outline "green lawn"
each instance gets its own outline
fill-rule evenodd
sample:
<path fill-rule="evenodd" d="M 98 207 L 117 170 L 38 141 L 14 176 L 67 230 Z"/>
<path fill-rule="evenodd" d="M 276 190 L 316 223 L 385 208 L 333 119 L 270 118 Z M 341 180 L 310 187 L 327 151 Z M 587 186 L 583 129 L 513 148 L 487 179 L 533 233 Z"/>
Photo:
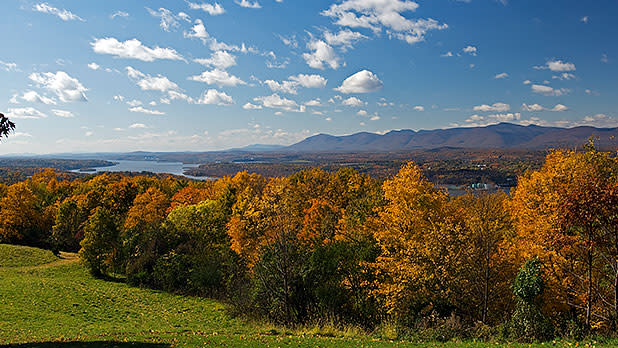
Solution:
<path fill-rule="evenodd" d="M 382 340 L 366 335 L 346 338 L 344 334 L 327 337 L 300 331 L 291 332 L 247 324 L 226 314 L 222 305 L 212 300 L 172 295 L 164 292 L 135 288 L 122 283 L 111 282 L 93 278 L 77 260 L 75 254 L 62 254 L 58 259 L 46 250 L 0 245 L 0 294 L 0 345 L 24 347 L 53 347 L 57 346 L 96 347 L 113 347 L 146 346 L 156 347 L 189 346 L 281 346 L 329 347 L 333 346 L 354 347 L 385 347 L 395 346 L 418 347 L 474 347 L 501 346 L 494 344 L 449 342 L 425 344 Z M 548 343 L 544 345 L 564 347 L 576 346 L 568 342 L 560 342 L 556 344 Z"/>

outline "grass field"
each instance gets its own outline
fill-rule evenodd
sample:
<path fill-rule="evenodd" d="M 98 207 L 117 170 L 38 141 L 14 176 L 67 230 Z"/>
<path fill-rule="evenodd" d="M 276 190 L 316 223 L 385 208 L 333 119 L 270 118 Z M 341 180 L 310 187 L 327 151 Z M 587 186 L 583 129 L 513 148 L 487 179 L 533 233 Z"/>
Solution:
<path fill-rule="evenodd" d="M 296 346 L 313 347 L 390 347 L 394 346 L 419 347 L 481 347 L 502 345 L 470 342 L 422 343 L 383 340 L 368 334 L 356 334 L 352 336 L 335 332 L 326 337 L 317 330 L 297 330 L 291 331 L 256 325 L 251 325 L 227 315 L 220 303 L 206 299 L 178 296 L 162 292 L 131 287 L 125 284 L 94 279 L 78 261 L 76 255 L 63 253 L 58 258 L 49 252 L 37 249 L 4 245 L 0 245 L 0 336 L 0 345 L 24 347 L 128 347 L 132 346 L 161 347 L 183 346 L 274 347 Z M 574 347 L 575 342 L 556 342 L 537 346 Z M 608 344 L 588 344 L 588 346 L 615 346 Z M 504 345 L 514 347 L 531 347 L 527 345 Z"/>

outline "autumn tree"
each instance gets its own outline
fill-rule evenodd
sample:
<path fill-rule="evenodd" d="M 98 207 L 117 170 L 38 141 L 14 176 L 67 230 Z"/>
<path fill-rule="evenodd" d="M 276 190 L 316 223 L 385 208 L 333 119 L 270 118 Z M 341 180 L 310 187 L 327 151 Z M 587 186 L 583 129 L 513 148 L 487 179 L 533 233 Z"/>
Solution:
<path fill-rule="evenodd" d="M 464 233 L 460 215 L 448 203 L 447 193 L 436 188 L 422 176 L 421 170 L 414 163 L 408 163 L 391 179 L 384 182 L 383 188 L 386 204 L 373 222 L 375 234 L 381 252 L 374 265 L 378 276 L 376 293 L 389 313 L 403 321 L 410 320 L 421 311 L 448 309 L 456 305 L 453 300 L 456 295 L 454 283 L 463 263 L 461 256 Z"/>
<path fill-rule="evenodd" d="M 453 202 L 463 215 L 463 227 L 464 249 L 461 257 L 466 260 L 462 270 L 459 302 L 461 308 L 465 308 L 475 319 L 487 324 L 490 315 L 495 322 L 501 320 L 510 304 L 510 286 L 516 270 L 508 260 L 507 242 L 512 238 L 511 220 L 506 203 L 508 199 L 507 195 L 501 191 L 497 193 L 468 193 L 455 199 Z"/>
<path fill-rule="evenodd" d="M 118 224 L 112 213 L 107 209 L 103 207 L 97 207 L 87 221 L 84 230 L 84 237 L 80 244 L 81 248 L 79 253 L 81 258 L 89 268 L 92 273 L 96 276 L 112 275 L 121 272 L 122 254 L 122 247 L 119 234 Z"/>

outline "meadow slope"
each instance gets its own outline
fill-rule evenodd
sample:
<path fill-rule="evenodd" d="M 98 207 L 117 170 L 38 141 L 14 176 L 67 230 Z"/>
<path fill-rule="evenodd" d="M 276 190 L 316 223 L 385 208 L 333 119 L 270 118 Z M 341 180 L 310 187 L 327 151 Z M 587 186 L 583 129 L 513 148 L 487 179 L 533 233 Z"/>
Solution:
<path fill-rule="evenodd" d="M 76 254 L 63 253 L 57 258 L 51 252 L 33 248 L 0 245 L 0 345 L 24 347 L 73 347 L 142 346 L 161 347 L 184 346 L 224 346 L 247 347 L 273 346 L 338 347 L 483 347 L 489 344 L 471 342 L 425 343 L 386 340 L 356 332 L 327 332 L 314 329 L 292 330 L 279 329 L 263 325 L 251 325 L 227 315 L 222 304 L 208 299 L 180 296 L 158 291 L 131 287 L 123 283 L 94 279 L 79 262 Z M 569 342 L 558 342 L 550 345 L 567 347 L 575 344 Z M 605 346 L 600 344 L 590 344 L 590 346 Z"/>

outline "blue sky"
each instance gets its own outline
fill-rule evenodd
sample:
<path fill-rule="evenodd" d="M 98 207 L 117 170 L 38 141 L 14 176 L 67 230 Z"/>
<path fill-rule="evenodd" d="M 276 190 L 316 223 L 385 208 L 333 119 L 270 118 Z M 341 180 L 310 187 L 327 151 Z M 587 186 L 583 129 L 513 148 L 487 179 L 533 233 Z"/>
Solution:
<path fill-rule="evenodd" d="M 617 1 L 481 0 L 441 0 L 425 1 L 393 0 L 229 0 L 145 1 L 4 0 L 0 17 L 0 111 L 17 123 L 16 133 L 0 145 L 0 154 L 147 150 L 158 151 L 207 151 L 254 144 L 290 144 L 317 133 L 340 135 L 362 131 L 383 132 L 393 129 L 430 129 L 507 122 L 569 127 L 583 125 L 618 127 L 618 50 Z"/>

